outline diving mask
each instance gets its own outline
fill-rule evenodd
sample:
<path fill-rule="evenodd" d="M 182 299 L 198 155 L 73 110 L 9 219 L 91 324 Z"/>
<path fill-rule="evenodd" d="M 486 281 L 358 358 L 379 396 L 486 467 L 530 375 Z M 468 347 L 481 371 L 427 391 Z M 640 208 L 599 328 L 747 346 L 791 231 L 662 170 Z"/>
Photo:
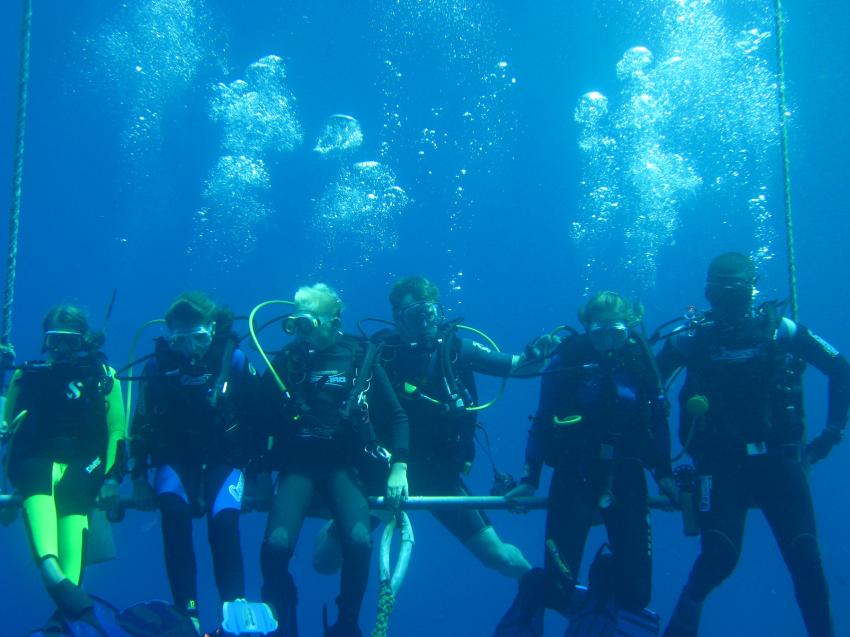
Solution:
<path fill-rule="evenodd" d="M 714 310 L 726 315 L 747 314 L 752 307 L 754 297 L 756 292 L 754 282 L 740 279 L 721 279 L 717 280 L 711 280 L 707 283 L 704 294 Z"/>
<path fill-rule="evenodd" d="M 190 329 L 172 331 L 167 340 L 170 348 L 175 351 L 183 354 L 188 357 L 202 356 L 208 350 L 212 343 L 214 335 L 214 326 L 211 324 L 207 325 L 203 325 Z"/>
<path fill-rule="evenodd" d="M 421 333 L 437 327 L 443 320 L 443 307 L 438 303 L 427 301 L 421 301 L 407 306 L 401 310 L 399 314 L 400 322 L 405 329 L 413 333 Z"/>
<path fill-rule="evenodd" d="M 50 330 L 45 332 L 42 351 L 59 352 L 81 352 L 84 348 L 84 341 L 83 336 L 80 332 L 71 330 Z"/>
<path fill-rule="evenodd" d="M 322 320 L 308 313 L 298 313 L 289 316 L 284 319 L 282 326 L 285 333 L 289 335 L 294 335 L 297 333 L 303 337 L 310 334 L 322 325 Z"/>
<path fill-rule="evenodd" d="M 607 352 L 619 349 L 625 344 L 629 336 L 629 327 L 622 321 L 593 322 L 588 326 L 587 333 L 591 343 L 596 350 L 602 352 Z"/>

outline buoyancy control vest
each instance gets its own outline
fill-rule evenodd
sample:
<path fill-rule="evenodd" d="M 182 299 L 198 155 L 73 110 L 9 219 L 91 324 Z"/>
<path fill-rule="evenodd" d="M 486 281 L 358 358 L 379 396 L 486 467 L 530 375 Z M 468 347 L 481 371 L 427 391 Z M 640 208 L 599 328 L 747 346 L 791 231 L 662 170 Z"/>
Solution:
<path fill-rule="evenodd" d="M 439 332 L 430 347 L 405 343 L 398 332 L 388 331 L 379 333 L 376 337 L 382 344 L 382 362 L 396 393 L 409 417 L 411 429 L 412 451 L 427 450 L 435 446 L 458 445 L 467 446 L 474 452 L 473 438 L 477 420 L 476 414 L 466 408 L 476 405 L 478 400 L 473 370 L 460 361 L 462 341 L 456 332 L 453 323 L 447 323 Z"/>
<path fill-rule="evenodd" d="M 694 395 L 706 396 L 709 405 L 704 424 L 695 432 L 689 450 L 698 455 L 711 451 L 738 454 L 752 444 L 770 446 L 801 443 L 804 433 L 804 419 L 802 399 L 802 374 L 805 363 L 788 351 L 778 339 L 782 319 L 773 303 L 762 305 L 753 316 L 730 325 L 716 324 L 709 313 L 706 322 L 694 330 L 687 360 L 687 376 L 679 396 L 680 411 L 683 415 L 679 437 L 688 438 L 693 421 L 686 417 L 685 402 Z"/>
<path fill-rule="evenodd" d="M 369 414 L 367 394 L 379 355 L 379 348 L 368 340 L 344 335 L 329 350 L 317 352 L 310 350 L 306 344 L 297 342 L 286 347 L 272 364 L 285 378 L 289 393 L 283 404 L 284 416 L 289 423 L 283 433 L 285 438 L 322 439 L 371 444 L 376 440 Z"/>
<path fill-rule="evenodd" d="M 222 338 L 216 338 L 205 356 L 200 361 L 189 361 L 183 355 L 173 351 L 162 338 L 156 341 L 154 358 L 145 370 L 145 419 L 148 431 L 136 431 L 133 435 L 146 436 L 155 464 L 194 460 L 205 462 L 225 461 L 238 465 L 245 450 L 245 423 L 240 422 L 237 392 L 245 389 L 236 385 L 249 362 L 239 349 L 236 337 L 232 334 Z"/>
<path fill-rule="evenodd" d="M 610 353 L 598 353 L 585 334 L 577 334 L 564 339 L 558 347 L 549 373 L 557 373 L 560 377 L 553 421 L 545 424 L 546 437 L 544 462 L 554 467 L 578 463 L 597 458 L 632 457 L 648 461 L 653 437 L 653 419 L 666 408 L 654 362 L 646 344 L 639 335 L 633 334 L 621 349 Z"/>
<path fill-rule="evenodd" d="M 96 352 L 74 361 L 49 363 L 31 362 L 25 364 L 17 381 L 19 388 L 15 404 L 18 414 L 25 409 L 28 413 L 14 436 L 11 463 L 15 458 L 34 455 L 46 456 L 57 462 L 66 463 L 76 459 L 85 459 L 105 454 L 108 440 L 107 415 L 107 397 L 115 382 L 109 371 L 104 354 Z"/>

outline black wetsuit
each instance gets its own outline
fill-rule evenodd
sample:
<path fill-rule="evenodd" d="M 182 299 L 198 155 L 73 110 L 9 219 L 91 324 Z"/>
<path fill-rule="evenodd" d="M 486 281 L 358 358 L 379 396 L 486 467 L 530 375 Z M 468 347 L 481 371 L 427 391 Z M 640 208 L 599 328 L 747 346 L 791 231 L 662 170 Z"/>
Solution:
<path fill-rule="evenodd" d="M 362 483 L 372 463 L 364 448 L 373 446 L 372 421 L 389 435 L 382 440 L 393 456 L 393 461 L 406 462 L 409 448 L 407 417 L 399 404 L 383 369 L 376 363 L 363 370 L 363 361 L 369 348 L 354 337 L 343 337 L 327 350 L 315 351 L 299 341 L 289 345 L 272 362 L 289 393 L 287 398 L 268 372 L 263 379 L 267 421 L 274 440 L 271 468 L 279 471 L 277 490 L 273 500 L 261 552 L 263 579 L 262 600 L 273 604 L 279 616 L 289 617 L 281 634 L 289 636 L 297 630 L 294 624 L 294 590 L 288 570 L 302 524 L 312 505 L 326 507 L 336 522 L 343 549 L 340 595 L 337 599 L 340 623 L 356 624 L 368 579 L 371 551 L 369 510 Z M 377 460 L 379 476 L 373 481 L 386 483 L 388 465 Z M 360 393 L 357 378 L 368 379 Z"/>
<path fill-rule="evenodd" d="M 464 496 L 470 494 L 460 474 L 465 465 L 474 461 L 477 415 L 464 409 L 477 404 L 474 372 L 499 377 L 508 377 L 512 368 L 512 355 L 493 351 L 474 341 L 458 337 L 454 331 L 445 330 L 431 346 L 413 345 L 404 342 L 397 332 L 385 332 L 378 335 L 382 348 L 382 362 L 410 421 L 411 455 L 408 473 L 411 495 L 434 496 Z M 451 511 L 433 511 L 434 517 L 464 544 L 491 525 L 484 511 L 470 510 Z"/>
<path fill-rule="evenodd" d="M 694 395 L 706 395 L 709 407 L 703 424 L 696 425 L 683 416 L 680 436 L 694 460 L 700 483 L 700 516 L 702 551 L 695 563 L 684 592 L 698 604 L 733 571 L 740 554 L 747 511 L 753 507 L 761 508 L 772 530 L 791 575 L 809 636 L 832 636 L 833 630 L 828 590 L 818 546 L 812 498 L 802 457 L 805 431 L 802 399 L 801 362 L 809 363 L 829 377 L 828 424 L 840 431 L 845 426 L 850 398 L 850 366 L 840 354 L 806 328 L 787 319 L 771 319 L 772 312 L 762 312 L 727 327 L 709 321 L 689 331 L 684 330 L 670 338 L 658 356 L 658 367 L 665 380 L 683 365 L 688 374 L 680 396 L 682 414 L 686 414 L 686 401 Z"/>
<path fill-rule="evenodd" d="M 539 406 L 531 426 L 526 452 L 527 476 L 524 480 L 537 487 L 543 462 L 554 467 L 547 514 L 545 564 L 547 587 L 546 606 L 560 610 L 566 607 L 576 584 L 587 534 L 600 510 L 612 549 L 616 600 L 624 609 L 639 611 L 649 604 L 651 593 L 651 537 L 648 512 L 648 492 L 644 469 L 650 469 L 658 479 L 671 477 L 669 432 L 666 405 L 650 351 L 636 334 L 620 349 L 609 353 L 598 353 L 584 334 L 565 338 L 542 378 Z"/>
<path fill-rule="evenodd" d="M 147 478 L 149 463 L 155 470 L 154 485 L 160 509 L 166 567 L 175 604 L 192 615 L 196 614 L 197 584 L 196 563 L 192 540 L 192 518 L 206 514 L 216 582 L 222 601 L 246 597 L 239 527 L 245 468 L 253 433 L 253 412 L 259 378 L 231 336 L 215 340 L 203 359 L 192 363 L 181 354 L 172 351 L 163 340 L 157 341 L 155 356 L 146 364 L 139 405 L 134 418 L 131 451 L 135 461 L 133 476 Z"/>

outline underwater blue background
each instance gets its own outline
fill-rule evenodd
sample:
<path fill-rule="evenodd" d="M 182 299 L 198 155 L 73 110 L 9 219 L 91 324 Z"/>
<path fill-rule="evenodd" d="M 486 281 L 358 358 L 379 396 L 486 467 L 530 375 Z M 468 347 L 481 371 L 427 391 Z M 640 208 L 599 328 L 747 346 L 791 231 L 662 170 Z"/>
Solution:
<path fill-rule="evenodd" d="M 41 316 L 60 300 L 82 303 L 98 326 L 114 287 L 119 290 L 105 349 L 115 364 L 124 364 L 134 332 L 142 322 L 161 315 L 175 295 L 186 289 L 206 289 L 241 314 L 266 298 L 290 298 L 297 286 L 322 280 L 337 288 L 346 303 L 345 328 L 354 332 L 359 316 L 388 317 L 386 294 L 397 276 L 421 272 L 441 285 L 449 311 L 488 333 L 506 350 L 519 351 L 531 337 L 573 320 L 586 283 L 569 227 L 582 200 L 581 162 L 573 113 L 578 96 L 592 90 L 615 93 L 614 65 L 627 48 L 648 43 L 634 12 L 649 20 L 659 2 L 494 2 L 487 4 L 486 45 L 518 81 L 489 110 L 490 124 L 475 130 L 480 144 L 495 140 L 496 150 L 468 157 L 459 145 L 424 159 L 404 135 L 434 124 L 432 106 L 463 110 L 472 87 L 456 82 L 451 59 L 433 53 L 449 41 L 462 58 L 464 39 L 451 31 L 457 24 L 430 19 L 428 37 L 392 33 L 399 9 L 389 2 L 306 1 L 205 2 L 213 23 L 211 48 L 226 40 L 226 64 L 202 64 L 185 91 L 161 102 L 161 134 L 155 144 L 127 143 L 126 129 L 134 107 L 132 90 L 102 71 L 97 36 L 105 23 L 132 19 L 126 7 L 147 4 L 83 0 L 71 3 L 35 3 L 20 252 L 12 337 L 20 361 L 39 356 Z M 847 124 L 850 3 L 836 0 L 814 2 L 786 1 L 785 50 L 791 116 L 790 147 L 799 279 L 800 320 L 843 351 L 850 350 L 847 239 L 850 234 L 850 128 Z M 199 252 L 193 214 L 203 205 L 204 180 L 220 152 L 221 129 L 207 115 L 211 84 L 240 77 L 247 65 L 270 53 L 282 56 L 304 134 L 304 143 L 269 160 L 271 214 L 256 224 L 253 247 L 233 237 Z M 395 607 L 389 630 L 397 635 L 488 635 L 514 596 L 515 583 L 486 570 L 427 514 L 415 514 L 416 547 L 407 580 Z M 363 259 L 361 240 L 341 227 L 333 251 L 310 222 L 317 200 L 337 168 L 310 150 L 328 114 L 357 116 L 366 138 L 355 160 L 383 159 L 412 200 L 398 220 L 396 246 L 384 246 Z M 675 237 L 658 248 L 658 274 L 647 284 L 624 283 L 619 289 L 642 298 L 649 328 L 702 301 L 704 269 L 710 256 L 729 249 L 751 251 L 753 239 L 729 220 L 743 214 L 745 201 L 697 191 L 683 207 Z M 707 602 L 701 634 L 801 636 L 804 630 L 784 565 L 760 513 L 752 512 L 737 572 Z M 119 606 L 169 595 L 156 516 L 132 512 L 114 529 L 120 557 L 86 572 L 86 587 Z M 850 478 L 846 443 L 811 472 L 822 548 L 839 635 L 850 631 Z M 4 635 L 21 635 L 46 619 L 51 609 L 31 562 L 21 520 L 0 531 L 0 623 Z M 679 515 L 655 512 L 653 609 L 668 617 L 698 549 L 698 541 L 683 537 Z M 0 10 L 0 202 L 8 202 L 11 171 L 21 3 L 5 2 Z M 536 408 L 537 382 L 516 380 L 498 405 L 483 414 L 500 468 L 519 474 L 529 414 Z M 317 521 L 309 521 L 303 532 L 292 570 L 300 589 L 299 615 L 303 636 L 320 635 L 320 604 L 333 604 L 339 581 L 314 574 L 309 562 Z M 399 104 L 406 117 L 403 134 L 381 138 L 387 91 L 384 47 L 391 37 L 413 48 Z M 787 295 L 779 152 L 776 147 L 769 186 L 776 233 L 760 286 L 768 298 Z M 496 512 L 491 516 L 501 537 L 520 546 L 534 564 L 542 558 L 543 513 L 517 516 Z M 198 521 L 196 537 L 204 626 L 214 629 L 216 601 L 205 531 Z M 248 590 L 257 599 L 260 581 L 258 561 L 263 515 L 245 515 L 242 528 Z M 826 385 L 812 369 L 806 377 L 810 429 L 816 432 L 823 426 Z M 469 481 L 476 493 L 488 492 L 492 473 L 482 453 Z M 771 4 L 743 1 L 715 3 L 721 11 L 743 14 Z M 484 6 L 474 2 L 400 3 L 421 10 Z M 454 198 L 454 170 L 469 167 L 463 203 Z M 362 627 L 371 629 L 375 604 L 375 577 L 364 605 Z M 616 258 L 617 243 L 592 245 L 597 259 Z M 562 634 L 563 619 L 547 615 L 547 634 Z M 603 537 L 594 530 L 587 551 L 594 551 Z M 460 290 L 448 290 L 459 269 L 463 274 Z M 461 139 L 464 133 L 447 124 L 445 134 Z M 482 396 L 496 390 L 494 383 L 482 382 Z M 617 279 L 589 283 L 617 288 Z M 775 72 L 775 54 L 765 56 Z"/>

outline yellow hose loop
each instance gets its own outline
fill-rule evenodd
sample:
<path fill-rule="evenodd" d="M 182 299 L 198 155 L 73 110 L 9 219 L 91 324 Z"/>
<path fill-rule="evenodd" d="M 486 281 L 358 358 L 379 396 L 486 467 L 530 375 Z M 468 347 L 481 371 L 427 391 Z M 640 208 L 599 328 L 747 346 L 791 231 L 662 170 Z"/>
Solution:
<path fill-rule="evenodd" d="M 129 365 L 135 361 L 135 351 L 142 334 L 149 327 L 166 323 L 165 319 L 153 319 L 142 324 L 135 334 L 131 342 L 128 358 L 128 364 L 127 375 L 132 378 L 133 376 L 133 368 Z M 127 382 L 127 389 L 125 393 L 125 429 L 128 440 L 130 438 L 130 426 L 132 419 L 131 415 L 133 381 Z"/>
<path fill-rule="evenodd" d="M 469 412 L 475 412 L 484 410 L 492 406 L 502 398 L 505 390 L 508 378 L 506 377 L 502 379 L 502 381 L 496 395 L 493 399 L 486 403 L 476 406 L 466 407 L 465 410 Z M 460 324 L 456 325 L 460 329 L 469 331 L 485 339 L 496 352 L 502 352 L 495 341 L 483 332 L 475 328 Z"/>
<path fill-rule="evenodd" d="M 583 419 L 581 415 L 571 415 L 563 418 L 556 416 L 553 419 L 554 424 L 560 426 L 571 426 L 580 423 Z"/>
<path fill-rule="evenodd" d="M 264 308 L 271 305 L 296 305 L 293 301 L 281 300 L 270 300 L 259 304 L 253 308 L 249 316 L 248 322 L 249 332 L 253 343 L 281 391 L 287 395 L 288 390 L 274 368 L 266 353 L 262 347 L 257 337 L 254 323 L 255 315 Z"/>
<path fill-rule="evenodd" d="M 549 333 L 549 336 L 555 336 L 562 332 L 567 330 L 569 326 L 565 325 L 560 325 L 555 328 Z"/>

